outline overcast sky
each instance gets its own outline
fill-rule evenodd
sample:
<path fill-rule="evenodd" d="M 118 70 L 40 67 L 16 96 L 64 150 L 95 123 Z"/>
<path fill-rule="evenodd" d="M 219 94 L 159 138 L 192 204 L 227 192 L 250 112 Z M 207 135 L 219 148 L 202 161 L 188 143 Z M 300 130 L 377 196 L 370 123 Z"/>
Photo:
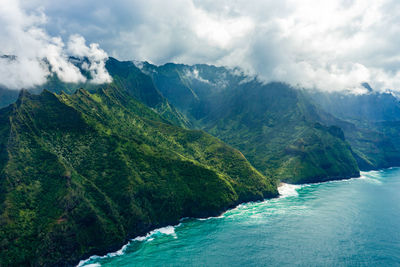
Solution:
<path fill-rule="evenodd" d="M 140 0 L 84 0 L 34 0 L 28 1 L 0 0 L 0 21 L 5 27 L 0 28 L 0 53 L 18 55 L 21 62 L 12 66 L 12 74 L 3 74 L 11 69 L 5 60 L 0 60 L 0 83 L 17 87 L 40 83 L 45 76 L 36 57 L 53 57 L 54 67 L 66 80 L 79 81 L 83 79 L 65 60 L 65 55 L 92 56 L 93 63 L 90 67 L 98 76 L 96 82 L 108 81 L 109 77 L 104 73 L 103 62 L 107 55 L 123 60 L 146 60 L 156 64 L 175 62 L 192 64 L 203 63 L 241 67 L 250 73 L 257 74 L 266 81 L 284 81 L 299 86 L 331 91 L 349 89 L 359 91 L 361 82 L 368 82 L 377 90 L 393 89 L 400 90 L 400 0 L 344 0 L 340 1 L 296 0 L 221 0 Z M 30 62 L 30 67 L 23 66 Z"/>

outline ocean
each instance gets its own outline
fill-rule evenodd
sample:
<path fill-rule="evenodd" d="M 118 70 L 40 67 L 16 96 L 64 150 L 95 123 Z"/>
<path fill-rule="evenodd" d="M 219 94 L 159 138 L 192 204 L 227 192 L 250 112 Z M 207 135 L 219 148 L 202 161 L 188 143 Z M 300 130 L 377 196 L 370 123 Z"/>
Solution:
<path fill-rule="evenodd" d="M 133 239 L 119 251 L 103 256 L 92 256 L 89 260 L 81 261 L 80 266 L 257 266 L 400 266 L 400 168 L 393 168 L 378 171 L 362 172 L 362 177 L 316 184 L 296 185 L 283 184 L 279 189 L 281 197 L 260 202 L 245 203 L 219 216 L 205 219 L 186 218 L 177 225 L 157 229 L 144 236 Z"/>

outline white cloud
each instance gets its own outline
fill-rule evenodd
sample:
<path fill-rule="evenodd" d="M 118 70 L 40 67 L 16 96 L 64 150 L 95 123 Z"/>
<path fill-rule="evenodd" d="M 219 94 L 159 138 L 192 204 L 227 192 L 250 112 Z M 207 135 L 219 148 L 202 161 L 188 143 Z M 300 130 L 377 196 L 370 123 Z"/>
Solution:
<path fill-rule="evenodd" d="M 186 77 L 190 79 L 194 79 L 204 83 L 211 84 L 211 82 L 209 80 L 205 79 L 199 75 L 199 72 L 197 68 L 193 68 L 195 69 L 187 69 L 185 73 Z"/>
<path fill-rule="evenodd" d="M 198 38 L 202 40 L 206 40 L 210 45 L 214 45 L 221 48 L 229 48 L 233 42 L 234 43 L 236 39 L 246 36 L 248 32 L 255 28 L 251 19 L 246 17 L 232 18 L 223 18 L 211 15 L 204 11 L 203 10 L 194 8 L 193 11 L 194 18 L 193 25 L 193 29 Z"/>
<path fill-rule="evenodd" d="M 88 48 L 85 43 L 85 39 L 79 35 L 75 34 L 70 37 L 68 44 L 68 51 L 73 55 L 80 57 L 86 57 L 89 62 L 85 62 L 82 66 L 83 69 L 88 70 L 91 74 L 92 78 L 91 82 L 96 84 L 107 83 L 111 82 L 112 80 L 105 67 L 105 62 L 108 58 L 107 53 L 103 50 L 99 48 L 99 44 L 95 43 L 90 44 Z"/>
<path fill-rule="evenodd" d="M 60 37 L 53 37 L 48 34 L 44 28 L 48 18 L 44 14 L 41 9 L 32 10 L 28 12 L 21 8 L 19 1 L 13 0 L 0 0 L 1 9 L 0 10 L 0 39 L 0 54 L 16 56 L 14 59 L 6 58 L 0 58 L 0 85 L 13 89 L 29 88 L 44 83 L 51 72 L 55 73 L 62 81 L 75 83 L 80 82 L 85 82 L 86 78 L 82 75 L 78 68 L 68 61 L 68 56 L 77 54 L 67 54 L 64 43 Z M 89 57 L 90 64 L 87 69 L 93 74 L 93 82 L 97 83 L 110 82 L 111 79 L 105 70 L 104 65 L 107 55 L 103 50 L 99 49 L 97 44 L 92 44 L 88 47 L 85 46 L 83 37 L 83 46 L 87 49 L 86 54 L 81 55 Z M 75 35 L 70 38 L 78 38 Z"/>
<path fill-rule="evenodd" d="M 400 58 L 397 51 L 400 46 L 400 2 L 393 0 L 337 0 L 329 1 L 307 0 L 284 0 L 280 1 L 266 0 L 222 0 L 218 1 L 204 0 L 173 0 L 167 1 L 157 0 L 139 1 L 118 0 L 111 3 L 105 0 L 69 1 L 31 0 L 23 4 L 29 11 L 41 5 L 49 21 L 46 25 L 48 31 L 66 37 L 74 33 L 79 33 L 91 42 L 97 42 L 110 54 L 120 59 L 131 60 L 147 60 L 157 64 L 169 62 L 194 63 L 203 63 L 233 66 L 240 66 L 248 72 L 257 74 L 266 81 L 283 81 L 306 87 L 317 87 L 324 90 L 341 90 L 348 89 L 359 90 L 359 84 L 365 81 L 378 90 L 390 88 L 400 91 Z M 30 19 L 39 20 L 44 16 L 37 15 Z"/>
<path fill-rule="evenodd" d="M 55 72 L 62 81 L 76 83 L 81 82 L 85 82 L 86 78 L 81 74 L 79 69 L 68 61 L 68 58 L 64 51 L 64 44 L 60 38 L 52 38 L 52 43 L 44 43 L 43 51 L 39 52 L 44 56 L 36 57 L 38 61 L 44 58 L 48 60 L 51 72 Z M 46 68 L 46 66 L 43 67 Z"/>

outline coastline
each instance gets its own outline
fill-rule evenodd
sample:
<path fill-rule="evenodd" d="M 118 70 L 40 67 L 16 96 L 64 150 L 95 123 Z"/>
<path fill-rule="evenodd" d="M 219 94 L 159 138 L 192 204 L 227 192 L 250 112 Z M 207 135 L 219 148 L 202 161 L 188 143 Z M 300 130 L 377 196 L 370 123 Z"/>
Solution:
<path fill-rule="evenodd" d="M 75 261 L 71 266 L 81 267 L 87 262 L 91 260 L 91 259 L 95 259 L 111 257 L 123 254 L 128 245 L 132 242 L 137 241 L 142 241 L 148 238 L 155 233 L 159 232 L 163 233 L 171 231 L 171 227 L 174 228 L 180 225 L 183 221 L 188 219 L 207 220 L 213 218 L 218 218 L 223 216 L 226 212 L 235 208 L 242 204 L 254 202 L 258 202 L 265 201 L 272 199 L 279 198 L 280 196 L 278 192 L 278 196 L 267 198 L 261 199 L 259 198 L 251 200 L 245 201 L 240 201 L 233 204 L 220 210 L 219 212 L 211 211 L 207 215 L 200 217 L 185 217 L 181 218 L 177 221 L 169 224 L 165 224 L 151 227 L 148 227 L 148 230 L 143 231 L 134 237 L 132 238 L 126 238 L 125 243 L 121 244 L 116 248 L 107 250 L 98 254 L 102 254 L 102 256 L 92 254 L 87 256 L 82 257 L 84 260 Z M 121 248 L 117 250 L 117 248 Z"/>
<path fill-rule="evenodd" d="M 98 254 L 103 254 L 102 256 L 96 255 L 91 255 L 81 260 L 76 264 L 72 265 L 77 267 L 81 267 L 91 260 L 96 259 L 106 258 L 123 255 L 126 249 L 132 242 L 139 241 L 143 241 L 147 239 L 150 239 L 152 235 L 159 232 L 164 234 L 168 234 L 175 235 L 175 228 L 180 226 L 185 220 L 189 219 L 206 220 L 216 218 L 221 218 L 227 212 L 234 209 L 243 204 L 267 201 L 273 199 L 283 198 L 296 195 L 296 190 L 301 187 L 315 184 L 319 184 L 333 182 L 339 182 L 354 179 L 359 179 L 363 177 L 362 172 L 357 176 L 338 178 L 333 179 L 329 179 L 325 181 L 310 183 L 292 184 L 283 182 L 279 182 L 277 187 L 279 194 L 275 197 L 267 198 L 263 199 L 259 199 L 248 201 L 243 201 L 235 204 L 222 210 L 219 215 L 204 217 L 197 217 L 193 218 L 185 217 L 174 223 L 151 228 L 150 230 L 142 233 L 138 235 L 133 238 L 127 238 L 126 242 L 120 246 L 119 245 L 120 249 L 116 250 L 110 250 Z M 379 171 L 385 169 L 391 169 L 396 167 L 391 167 L 380 169 L 367 171 L 367 172 L 374 171 Z"/>
<path fill-rule="evenodd" d="M 183 220 L 187 219 L 191 219 L 206 220 L 210 218 L 217 218 L 221 216 L 226 212 L 235 208 L 240 205 L 245 203 L 258 202 L 272 199 L 279 198 L 279 194 L 265 198 L 255 197 L 241 200 L 233 203 L 225 207 L 221 208 L 217 211 L 213 209 L 202 216 L 194 217 L 183 217 L 176 221 L 171 222 L 163 224 L 155 225 L 150 226 L 140 232 L 132 238 L 127 237 L 123 243 L 109 248 L 110 249 L 102 250 L 95 254 L 88 254 L 83 256 L 82 258 L 75 261 L 72 261 L 66 264 L 68 266 L 74 266 L 79 267 L 81 266 L 91 259 L 96 258 L 107 258 L 105 257 L 120 255 L 132 241 L 139 241 L 147 237 L 151 234 L 161 231 L 170 227 L 175 227 L 179 225 Z M 100 254 L 104 256 L 96 255 Z"/>
<path fill-rule="evenodd" d="M 271 266 L 285 265 L 298 260 L 304 266 L 316 264 L 323 265 L 328 261 L 333 264 L 344 265 L 350 262 L 364 264 L 380 265 L 382 253 L 389 256 L 385 261 L 387 266 L 397 261 L 396 249 L 400 236 L 393 236 L 400 222 L 396 219 L 399 209 L 386 208 L 389 203 L 399 199 L 398 191 L 400 187 L 400 168 L 375 171 L 362 172 L 362 177 L 316 184 L 301 185 L 287 185 L 291 187 L 297 187 L 295 195 L 258 202 L 246 203 L 226 212 L 221 218 L 211 218 L 205 221 L 196 219 L 186 220 L 175 229 L 176 236 L 158 233 L 143 241 L 131 243 L 121 256 L 92 260 L 84 266 L 131 266 L 176 265 L 195 265 L 202 262 L 212 265 L 228 266 L 232 264 L 240 266 L 254 265 L 267 259 Z M 388 222 L 389 229 L 369 226 Z M 366 261 L 364 247 L 368 248 L 370 258 Z M 336 247 L 337 243 L 342 244 L 346 250 L 343 255 L 341 247 Z M 354 248 L 353 240 L 361 245 Z M 380 247 L 382 239 L 388 241 Z M 307 249 L 300 250 L 298 244 Z M 397 243 L 390 243 L 393 237 Z M 376 210 L 376 202 L 381 208 Z M 370 241 L 375 245 L 369 247 Z M 385 218 L 385 222 L 381 222 L 381 218 Z"/>

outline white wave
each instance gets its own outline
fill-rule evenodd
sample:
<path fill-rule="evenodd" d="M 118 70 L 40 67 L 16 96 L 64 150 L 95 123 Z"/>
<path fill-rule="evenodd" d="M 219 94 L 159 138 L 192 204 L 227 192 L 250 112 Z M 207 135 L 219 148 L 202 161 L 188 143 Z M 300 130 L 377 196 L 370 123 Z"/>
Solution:
<path fill-rule="evenodd" d="M 81 260 L 76 267 L 80 267 L 85 265 L 86 266 L 94 267 L 101 266 L 101 265 L 97 263 L 91 264 L 87 264 L 87 265 L 85 264 L 91 260 L 95 260 L 97 259 L 104 258 L 96 255 L 93 256 L 92 256 L 85 260 Z"/>
<path fill-rule="evenodd" d="M 302 187 L 301 185 L 295 185 L 291 184 L 281 183 L 279 187 L 278 186 L 278 191 L 280 195 L 280 198 L 284 198 L 294 196 L 298 196 L 297 188 L 298 189 Z"/>
<path fill-rule="evenodd" d="M 86 265 L 86 263 L 92 260 L 97 260 L 99 259 L 112 257 L 119 256 L 123 255 L 127 247 L 129 246 L 130 242 L 129 242 L 126 244 L 119 250 L 118 251 L 109 253 L 103 256 L 94 255 L 85 260 L 81 260 L 77 266 L 78 267 L 84 266 L 87 267 L 95 267 L 102 266 L 98 263 L 90 264 Z"/>
<path fill-rule="evenodd" d="M 175 231 L 175 228 L 181 226 L 181 223 L 177 224 L 179 225 L 172 226 L 168 226 L 156 229 L 152 231 L 151 231 L 144 236 L 139 236 L 131 240 L 134 241 L 144 241 L 148 239 L 155 234 L 160 233 L 166 235 L 171 235 L 175 238 L 177 238 Z"/>
<path fill-rule="evenodd" d="M 219 216 L 210 217 L 204 218 L 195 218 L 200 221 L 204 221 L 212 219 L 216 219 L 223 218 L 225 213 L 227 212 L 225 212 Z"/>
<path fill-rule="evenodd" d="M 134 241 L 144 241 L 148 238 L 150 237 L 150 233 L 149 233 L 145 236 L 139 236 L 131 240 Z"/>
<path fill-rule="evenodd" d="M 107 257 L 111 257 L 123 255 L 127 247 L 130 243 L 128 241 L 128 243 L 124 245 L 121 249 L 115 252 L 108 253 L 107 256 Z"/>
<path fill-rule="evenodd" d="M 158 229 L 158 232 L 166 235 L 171 235 L 176 237 L 175 228 L 174 226 L 168 226 L 166 227 L 165 227 Z"/>
<path fill-rule="evenodd" d="M 178 238 L 175 232 L 175 228 L 180 226 L 181 224 L 180 222 L 178 225 L 172 226 L 168 226 L 156 229 L 152 231 L 151 231 L 144 236 L 139 236 L 133 239 L 126 244 L 119 250 L 118 251 L 109 253 L 103 256 L 94 255 L 85 260 L 81 260 L 76 267 L 86 266 L 94 267 L 101 266 L 99 263 L 91 264 L 86 265 L 89 261 L 112 257 L 119 256 L 123 255 L 128 246 L 134 241 L 150 241 L 154 240 L 153 235 L 157 234 L 170 235 L 174 237 L 174 238 Z"/>

